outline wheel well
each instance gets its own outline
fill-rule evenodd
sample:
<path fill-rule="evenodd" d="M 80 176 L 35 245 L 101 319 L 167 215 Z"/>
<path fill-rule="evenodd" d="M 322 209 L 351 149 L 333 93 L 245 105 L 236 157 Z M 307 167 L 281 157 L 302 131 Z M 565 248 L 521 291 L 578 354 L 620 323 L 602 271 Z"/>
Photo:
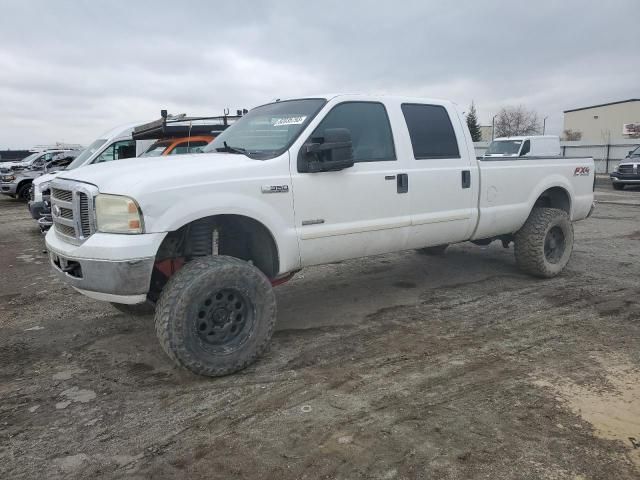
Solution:
<path fill-rule="evenodd" d="M 32 184 L 33 180 L 34 179 L 24 179 L 18 183 L 18 185 L 16 188 L 16 193 L 26 184 Z"/>
<path fill-rule="evenodd" d="M 226 255 L 250 261 L 269 278 L 274 278 L 279 270 L 279 260 L 276 242 L 268 229 L 261 223 L 251 218 L 239 215 L 216 215 L 195 220 L 168 234 L 163 241 L 156 256 L 156 263 L 163 260 L 180 258 L 187 262 L 194 257 L 212 255 Z"/>
<path fill-rule="evenodd" d="M 570 215 L 571 211 L 571 201 L 568 193 L 563 187 L 552 187 L 543 192 L 536 201 L 534 205 L 536 207 L 558 208 Z"/>

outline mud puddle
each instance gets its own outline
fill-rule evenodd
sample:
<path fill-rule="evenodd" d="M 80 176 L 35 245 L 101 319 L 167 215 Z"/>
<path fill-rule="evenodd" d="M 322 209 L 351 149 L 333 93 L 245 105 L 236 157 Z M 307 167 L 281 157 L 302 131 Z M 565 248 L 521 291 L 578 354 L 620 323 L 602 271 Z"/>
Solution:
<path fill-rule="evenodd" d="M 600 358 L 596 361 L 602 365 L 604 377 L 601 381 L 591 382 L 587 384 L 579 384 L 567 378 L 559 378 L 551 380 L 539 378 L 534 381 L 537 386 L 546 387 L 552 389 L 566 406 L 588 423 L 592 425 L 595 435 L 600 438 L 622 442 L 626 448 L 628 457 L 640 472 L 640 369 L 627 361 Z"/>

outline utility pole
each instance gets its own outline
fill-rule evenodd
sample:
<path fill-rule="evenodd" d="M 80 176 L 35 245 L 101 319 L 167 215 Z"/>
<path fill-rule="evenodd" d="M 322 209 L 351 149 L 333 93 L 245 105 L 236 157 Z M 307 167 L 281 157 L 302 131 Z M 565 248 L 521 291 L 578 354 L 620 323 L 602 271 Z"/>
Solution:
<path fill-rule="evenodd" d="M 495 118 L 499 115 L 497 114 L 493 116 L 492 121 L 492 140 L 494 140 L 495 136 Z"/>
<path fill-rule="evenodd" d="M 545 133 L 546 127 L 546 121 L 548 117 L 547 115 L 545 118 L 544 116 L 543 123 L 543 130 L 542 135 L 546 134 Z"/>

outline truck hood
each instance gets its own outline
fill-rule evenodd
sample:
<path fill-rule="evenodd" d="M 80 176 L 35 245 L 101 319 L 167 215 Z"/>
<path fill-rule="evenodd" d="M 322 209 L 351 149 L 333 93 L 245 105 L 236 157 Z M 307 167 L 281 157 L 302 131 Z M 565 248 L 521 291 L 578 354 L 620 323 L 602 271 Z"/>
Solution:
<path fill-rule="evenodd" d="M 183 188 L 187 188 L 191 185 L 197 185 L 212 179 L 219 181 L 243 178 L 260 160 L 251 159 L 241 154 L 219 153 L 198 153 L 200 154 L 156 157 L 139 157 L 87 166 L 69 171 L 60 171 L 56 178 L 79 181 L 97 186 L 101 193 L 119 194 L 137 198 L 147 192 L 156 192 L 173 189 L 178 185 Z"/>
<path fill-rule="evenodd" d="M 57 172 L 53 173 L 48 173 L 40 176 L 36 178 L 33 182 L 36 186 L 49 181 L 56 177 L 61 173 L 64 173 L 60 171 Z"/>
<path fill-rule="evenodd" d="M 5 173 L 25 168 L 30 165 L 28 163 L 20 162 L 5 162 L 0 164 L 0 172 Z"/>

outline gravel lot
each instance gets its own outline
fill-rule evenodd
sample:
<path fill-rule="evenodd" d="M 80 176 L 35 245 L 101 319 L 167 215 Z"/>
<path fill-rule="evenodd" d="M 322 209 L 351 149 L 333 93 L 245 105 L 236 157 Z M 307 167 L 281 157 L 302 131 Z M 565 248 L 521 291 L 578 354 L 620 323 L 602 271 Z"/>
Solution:
<path fill-rule="evenodd" d="M 591 218 L 575 225 L 575 252 L 563 276 L 543 282 L 517 272 L 512 249 L 504 250 L 497 242 L 486 248 L 465 244 L 452 247 L 443 258 L 432 258 L 408 251 L 305 270 L 288 284 L 277 288 L 279 303 L 278 329 L 268 355 L 242 373 L 218 379 L 201 378 L 173 367 L 156 342 L 152 318 L 128 318 L 108 305 L 85 298 L 52 278 L 41 236 L 23 204 L 7 198 L 0 199 L 0 478 L 184 478 L 479 479 L 638 479 L 640 468 L 640 190 L 613 192 L 605 181 L 598 192 L 599 207 Z"/>

